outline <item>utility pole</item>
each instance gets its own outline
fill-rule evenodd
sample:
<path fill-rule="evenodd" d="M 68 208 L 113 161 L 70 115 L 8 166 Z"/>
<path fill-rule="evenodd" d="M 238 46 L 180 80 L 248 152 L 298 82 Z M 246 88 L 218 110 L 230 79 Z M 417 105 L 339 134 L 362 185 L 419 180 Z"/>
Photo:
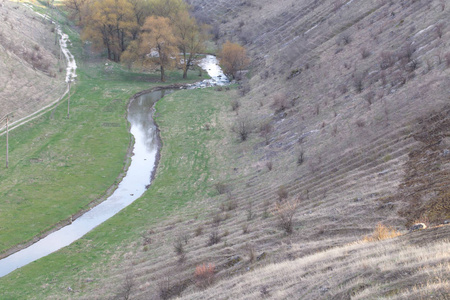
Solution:
<path fill-rule="evenodd" d="M 9 133 L 8 128 L 9 115 L 7 115 L 6 118 L 6 168 L 8 168 L 9 160 L 9 156 L 8 158 L 9 152 L 8 154 L 9 150 L 8 152 L 9 146 L 9 135 L 8 137 Z"/>

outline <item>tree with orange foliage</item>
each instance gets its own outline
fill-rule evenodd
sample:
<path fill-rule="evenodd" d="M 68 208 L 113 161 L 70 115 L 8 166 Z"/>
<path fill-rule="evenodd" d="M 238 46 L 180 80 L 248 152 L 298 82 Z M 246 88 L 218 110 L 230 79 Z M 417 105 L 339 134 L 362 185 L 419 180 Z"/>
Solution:
<path fill-rule="evenodd" d="M 199 26 L 195 18 L 191 17 L 187 11 L 180 12 L 172 23 L 177 39 L 177 45 L 180 50 L 183 57 L 182 65 L 183 71 L 183 78 L 186 79 L 188 70 L 193 61 L 197 56 L 200 53 L 204 50 L 204 43 L 207 38 L 206 27 Z"/>
<path fill-rule="evenodd" d="M 100 49 L 104 46 L 107 50 L 108 54 L 108 59 L 118 62 L 123 51 L 127 48 L 130 38 L 132 29 L 137 27 L 136 19 L 134 15 L 133 8 L 129 2 L 125 0 L 100 0 L 95 2 L 89 7 L 89 11 L 84 18 L 85 27 L 83 28 L 82 37 L 85 40 L 89 40 L 93 42 L 95 48 Z"/>
<path fill-rule="evenodd" d="M 146 20 L 142 28 L 141 39 L 139 45 L 139 53 L 144 59 L 144 64 L 159 65 L 161 73 L 161 81 L 165 82 L 165 71 L 166 69 L 174 66 L 177 60 L 176 58 L 178 55 L 177 40 L 174 34 L 168 18 L 151 16 L 146 19 Z"/>
<path fill-rule="evenodd" d="M 249 59 L 246 54 L 245 48 L 238 44 L 227 41 L 223 46 L 219 56 L 220 58 L 220 63 L 224 71 L 224 74 L 228 77 L 234 79 L 236 78 L 237 73 L 245 68 L 249 65 Z"/>

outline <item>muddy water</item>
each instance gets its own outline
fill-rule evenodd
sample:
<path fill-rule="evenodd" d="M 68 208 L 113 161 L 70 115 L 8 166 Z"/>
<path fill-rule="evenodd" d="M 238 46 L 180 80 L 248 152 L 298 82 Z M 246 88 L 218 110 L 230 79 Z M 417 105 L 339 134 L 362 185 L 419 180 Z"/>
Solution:
<path fill-rule="evenodd" d="M 130 204 L 144 193 L 151 180 L 151 174 L 155 166 L 155 161 L 158 149 L 158 145 L 156 127 L 151 116 L 152 116 L 153 104 L 165 95 L 171 92 L 171 90 L 162 90 L 145 94 L 133 100 L 130 104 L 128 114 L 128 120 L 131 125 L 130 131 L 133 135 L 135 140 L 132 159 L 127 173 L 113 194 L 106 200 L 77 219 L 71 224 L 51 234 L 32 245 L 1 260 L 0 261 L 0 277 L 5 275 L 25 265 L 60 249 L 70 244 L 84 235 L 91 230 L 111 217 Z"/>

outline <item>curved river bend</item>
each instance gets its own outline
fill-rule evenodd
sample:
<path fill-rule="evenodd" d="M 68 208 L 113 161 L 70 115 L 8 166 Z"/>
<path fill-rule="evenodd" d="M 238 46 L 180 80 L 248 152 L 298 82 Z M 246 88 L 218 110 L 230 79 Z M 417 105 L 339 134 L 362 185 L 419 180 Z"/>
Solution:
<path fill-rule="evenodd" d="M 155 167 L 158 144 L 157 130 L 152 117 L 154 104 L 165 95 L 174 91 L 172 90 L 159 90 L 142 95 L 131 101 L 128 110 L 128 120 L 131 125 L 130 131 L 135 140 L 131 162 L 126 174 L 112 195 L 106 200 L 76 219 L 73 223 L 58 230 L 26 248 L 0 260 L 0 277 L 5 276 L 16 269 L 67 246 L 83 236 L 97 226 L 113 216 L 140 197 L 145 191 L 151 181 L 151 175 Z M 216 58 L 208 55 L 199 65 L 210 73 L 211 79 L 190 86 L 187 88 L 198 88 L 216 85 L 224 85 L 228 83 L 223 73 L 217 71 L 218 66 Z"/>

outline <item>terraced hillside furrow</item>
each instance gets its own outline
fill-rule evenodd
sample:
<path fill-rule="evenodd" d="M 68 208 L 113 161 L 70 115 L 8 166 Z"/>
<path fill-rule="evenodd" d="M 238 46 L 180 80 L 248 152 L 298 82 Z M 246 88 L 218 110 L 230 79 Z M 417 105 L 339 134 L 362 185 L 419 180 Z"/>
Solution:
<path fill-rule="evenodd" d="M 55 26 L 39 17 L 28 8 L 19 3 L 10 1 L 3 1 L 0 7 L 0 58 L 0 105 L 1 117 L 10 112 L 10 121 L 14 122 L 38 110 L 55 101 L 64 93 L 66 86 L 64 81 L 65 75 L 65 62 L 60 57 L 59 45 L 55 44 Z M 5 126 L 1 123 L 0 128 Z"/>
<path fill-rule="evenodd" d="M 161 156 L 160 178 L 170 177 L 169 187 L 156 184 L 156 190 L 149 189 L 150 196 L 124 213 L 149 219 L 153 212 L 142 212 L 154 203 L 162 215 L 156 220 L 129 220 L 125 228 L 142 238 L 118 242 L 107 249 L 108 262 L 79 272 L 78 282 L 65 280 L 52 298 L 102 299 L 117 298 L 150 299 L 298 299 L 429 299 L 444 299 L 450 290 L 448 242 L 450 211 L 450 112 L 449 103 L 450 69 L 450 7 L 440 0 L 395 1 L 231 0 L 190 0 L 192 11 L 199 19 L 212 24 L 218 47 L 227 40 L 245 45 L 252 62 L 237 83 L 238 88 L 206 90 L 204 106 L 222 96 L 214 111 L 204 137 L 205 161 L 197 155 L 198 149 L 186 149 L 186 153 L 196 153 L 197 167 L 185 178 L 178 178 L 175 170 L 167 176 L 168 154 Z M 183 109 L 168 104 L 187 105 L 174 94 L 166 99 L 165 126 L 161 133 L 165 150 L 170 149 L 170 138 L 195 126 L 167 121 Z M 249 138 L 242 142 L 232 128 L 241 118 L 249 121 Z M 407 230 L 415 222 L 425 222 L 429 229 L 413 232 Z M 238 112 L 223 101 L 239 101 Z M 204 172 L 200 179 L 188 184 L 196 171 Z M 198 106 L 198 115 L 204 115 L 202 106 Z M 269 124 L 269 134 L 260 126 Z M 183 116 L 187 124 L 192 116 Z M 65 292 L 70 284 L 72 292 Z M 188 141 L 184 135 L 179 141 Z"/>

